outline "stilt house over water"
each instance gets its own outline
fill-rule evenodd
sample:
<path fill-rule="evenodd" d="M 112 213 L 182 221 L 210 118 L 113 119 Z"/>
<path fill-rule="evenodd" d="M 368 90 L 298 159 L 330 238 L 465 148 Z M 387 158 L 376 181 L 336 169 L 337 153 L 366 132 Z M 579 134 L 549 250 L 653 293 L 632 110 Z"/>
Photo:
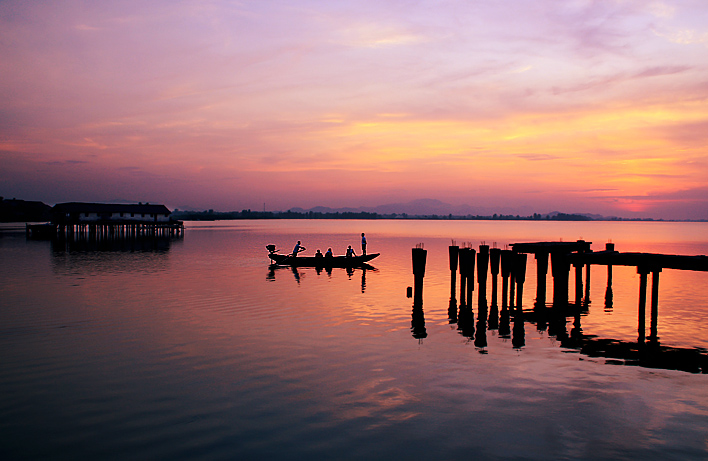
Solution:
<path fill-rule="evenodd" d="M 65 223 L 72 224 L 94 224 L 99 223 L 103 224 L 114 223 L 169 223 L 171 211 L 164 205 L 159 205 L 146 203 L 130 204 L 115 204 L 70 202 L 55 205 L 52 209 L 53 222 L 57 224 Z"/>
<path fill-rule="evenodd" d="M 51 211 L 52 218 L 50 224 L 42 225 L 27 225 L 27 236 L 48 237 L 59 235 L 84 235 L 111 236 L 115 237 L 126 236 L 180 236 L 183 232 L 184 226 L 182 221 L 170 219 L 171 211 L 163 205 L 145 203 L 131 204 L 115 204 L 70 202 L 55 205 Z"/>

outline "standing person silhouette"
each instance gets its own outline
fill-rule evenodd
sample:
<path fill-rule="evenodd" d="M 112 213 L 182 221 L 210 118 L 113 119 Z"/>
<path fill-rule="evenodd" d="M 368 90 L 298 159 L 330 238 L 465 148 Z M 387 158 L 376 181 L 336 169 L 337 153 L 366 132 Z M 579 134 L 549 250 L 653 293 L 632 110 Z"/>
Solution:
<path fill-rule="evenodd" d="M 361 233 L 361 239 L 362 255 L 366 255 L 366 249 L 367 243 L 366 238 L 364 233 Z"/>

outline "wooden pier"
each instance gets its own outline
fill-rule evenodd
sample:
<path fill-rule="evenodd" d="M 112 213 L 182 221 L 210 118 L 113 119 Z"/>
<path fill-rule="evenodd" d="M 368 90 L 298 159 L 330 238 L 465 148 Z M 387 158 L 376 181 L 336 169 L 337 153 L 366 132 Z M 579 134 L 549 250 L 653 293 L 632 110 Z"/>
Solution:
<path fill-rule="evenodd" d="M 546 260 L 550 253 L 554 283 L 554 304 L 567 302 L 568 282 L 571 266 L 575 267 L 575 303 L 580 305 L 583 294 L 583 284 L 582 269 L 585 268 L 585 299 L 589 299 L 590 269 L 591 265 L 603 265 L 608 267 L 608 283 L 611 283 L 611 268 L 618 265 L 636 267 L 640 278 L 638 314 L 638 341 L 644 341 L 648 279 L 648 273 L 652 274 L 651 296 L 650 341 L 658 342 L 658 311 L 659 275 L 663 269 L 702 271 L 708 272 L 708 256 L 695 256 L 629 252 L 624 253 L 615 251 L 613 243 L 607 243 L 605 250 L 595 252 L 590 249 L 590 242 L 579 240 L 575 242 L 544 242 L 511 244 L 515 253 L 534 253 L 538 260 Z M 537 266 L 538 273 L 539 289 L 545 282 L 546 275 L 543 269 L 544 264 L 540 262 Z M 536 299 L 544 297 L 540 292 Z"/>
<path fill-rule="evenodd" d="M 460 334 L 474 340 L 475 347 L 486 348 L 486 329 L 496 329 L 501 338 L 511 338 L 513 347 L 518 348 L 525 346 L 524 322 L 536 323 L 537 328 L 557 338 L 563 347 L 576 349 L 589 356 L 606 357 L 612 363 L 681 370 L 696 373 L 708 373 L 708 351 L 701 348 L 678 348 L 660 345 L 658 333 L 658 291 L 659 275 L 663 269 L 687 270 L 708 272 L 708 256 L 695 256 L 614 251 L 614 244 L 608 243 L 603 251 L 592 251 L 590 242 L 580 240 L 573 242 L 540 242 L 511 244 L 512 250 L 502 250 L 481 245 L 478 253 L 473 249 L 450 246 L 451 294 L 447 317 L 451 324 L 456 323 Z M 590 268 L 593 264 L 607 267 L 607 288 L 605 294 L 605 309 L 612 308 L 612 266 L 635 266 L 640 277 L 637 325 L 638 336 L 636 342 L 602 339 L 581 333 L 581 314 L 587 311 L 590 301 Z M 528 254 L 533 254 L 536 260 L 537 278 L 536 299 L 532 310 L 523 310 L 522 303 Z M 477 280 L 479 285 L 478 320 L 475 327 L 471 295 L 474 289 L 475 255 Z M 650 331 L 648 342 L 646 336 L 646 311 L 648 278 L 652 273 Z M 549 259 L 553 281 L 553 299 L 551 304 L 546 304 L 546 287 Z M 569 302 L 569 279 L 573 268 L 575 273 L 575 301 Z M 492 282 L 491 305 L 487 305 L 486 292 L 487 272 L 491 272 Z M 455 273 L 458 266 L 460 274 L 460 294 L 459 315 L 457 309 Z M 497 277 L 500 273 L 502 278 L 501 312 L 497 305 Z M 418 325 L 422 322 L 422 299 L 417 299 Z M 570 334 L 566 328 L 569 315 L 573 319 Z"/>

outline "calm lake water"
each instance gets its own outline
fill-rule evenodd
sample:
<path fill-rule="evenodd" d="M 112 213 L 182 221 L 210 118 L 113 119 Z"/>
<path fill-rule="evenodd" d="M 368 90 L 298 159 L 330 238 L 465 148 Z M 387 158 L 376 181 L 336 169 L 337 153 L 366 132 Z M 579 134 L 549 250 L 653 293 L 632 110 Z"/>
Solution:
<path fill-rule="evenodd" d="M 575 307 L 573 276 L 570 280 L 571 309 L 544 317 L 533 311 L 536 292 L 535 260 L 529 256 L 521 316 L 480 312 L 475 290 L 471 318 L 450 305 L 451 284 L 447 253 L 451 239 L 477 247 L 483 242 L 500 248 L 515 242 L 588 240 L 596 251 L 612 240 L 617 250 L 696 255 L 708 253 L 708 223 L 604 222 L 589 223 L 466 221 L 314 221 L 244 221 L 188 223 L 184 238 L 167 242 L 103 244 L 80 242 L 71 245 L 26 240 L 23 231 L 0 231 L 0 459 L 622 459 L 706 459 L 708 455 L 708 375 L 648 366 L 579 346 L 605 343 L 636 348 L 639 278 L 634 267 L 614 267 L 609 292 L 607 269 L 593 265 L 587 301 Z M 667 350 L 702 353 L 708 348 L 708 273 L 665 270 L 660 275 L 658 333 L 660 345 Z M 269 269 L 265 245 L 273 243 L 287 251 L 300 239 L 310 254 L 331 247 L 340 255 L 349 243 L 358 251 L 359 233 L 366 232 L 370 253 L 382 253 L 366 270 Z M 413 285 L 411 249 L 421 242 L 428 251 L 422 311 L 414 311 L 405 289 Z M 554 286 L 549 272 L 548 300 Z"/>

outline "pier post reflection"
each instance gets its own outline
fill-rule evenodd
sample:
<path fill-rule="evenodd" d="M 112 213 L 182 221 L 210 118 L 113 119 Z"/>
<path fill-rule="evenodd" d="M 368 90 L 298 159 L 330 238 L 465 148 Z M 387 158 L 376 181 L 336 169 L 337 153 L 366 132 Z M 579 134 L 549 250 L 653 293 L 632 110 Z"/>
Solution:
<path fill-rule="evenodd" d="M 478 302 L 478 315 L 477 326 L 475 334 L 474 345 L 479 349 L 481 353 L 486 353 L 487 342 L 487 338 L 486 334 L 487 330 L 487 308 L 486 299 L 480 291 Z"/>
<path fill-rule="evenodd" d="M 506 339 L 510 338 L 511 331 L 510 328 L 510 310 L 507 305 L 503 305 L 499 315 L 499 321 L 498 332 L 500 337 Z"/>
<path fill-rule="evenodd" d="M 525 332 L 524 317 L 523 312 L 519 309 L 514 311 L 513 320 L 512 343 L 513 348 L 518 349 L 525 347 Z"/>
<path fill-rule="evenodd" d="M 416 299 L 413 304 L 411 322 L 411 328 L 412 336 L 420 341 L 427 337 L 427 331 L 425 325 L 425 317 L 423 308 L 422 299 L 418 300 Z"/>
<path fill-rule="evenodd" d="M 555 337 L 562 342 L 568 337 L 567 328 L 567 321 L 566 317 L 569 307 L 567 301 L 558 304 L 554 304 L 546 311 L 548 323 L 548 335 Z"/>
<path fill-rule="evenodd" d="M 456 324 L 458 320 L 457 309 L 457 301 L 455 297 L 451 297 L 449 302 L 448 311 L 448 318 L 449 324 Z"/>
<path fill-rule="evenodd" d="M 474 322 L 474 313 L 471 306 L 471 303 L 467 304 L 460 304 L 459 308 L 458 325 L 458 330 L 461 335 L 467 338 L 472 339 L 474 338 L 475 329 Z"/>

